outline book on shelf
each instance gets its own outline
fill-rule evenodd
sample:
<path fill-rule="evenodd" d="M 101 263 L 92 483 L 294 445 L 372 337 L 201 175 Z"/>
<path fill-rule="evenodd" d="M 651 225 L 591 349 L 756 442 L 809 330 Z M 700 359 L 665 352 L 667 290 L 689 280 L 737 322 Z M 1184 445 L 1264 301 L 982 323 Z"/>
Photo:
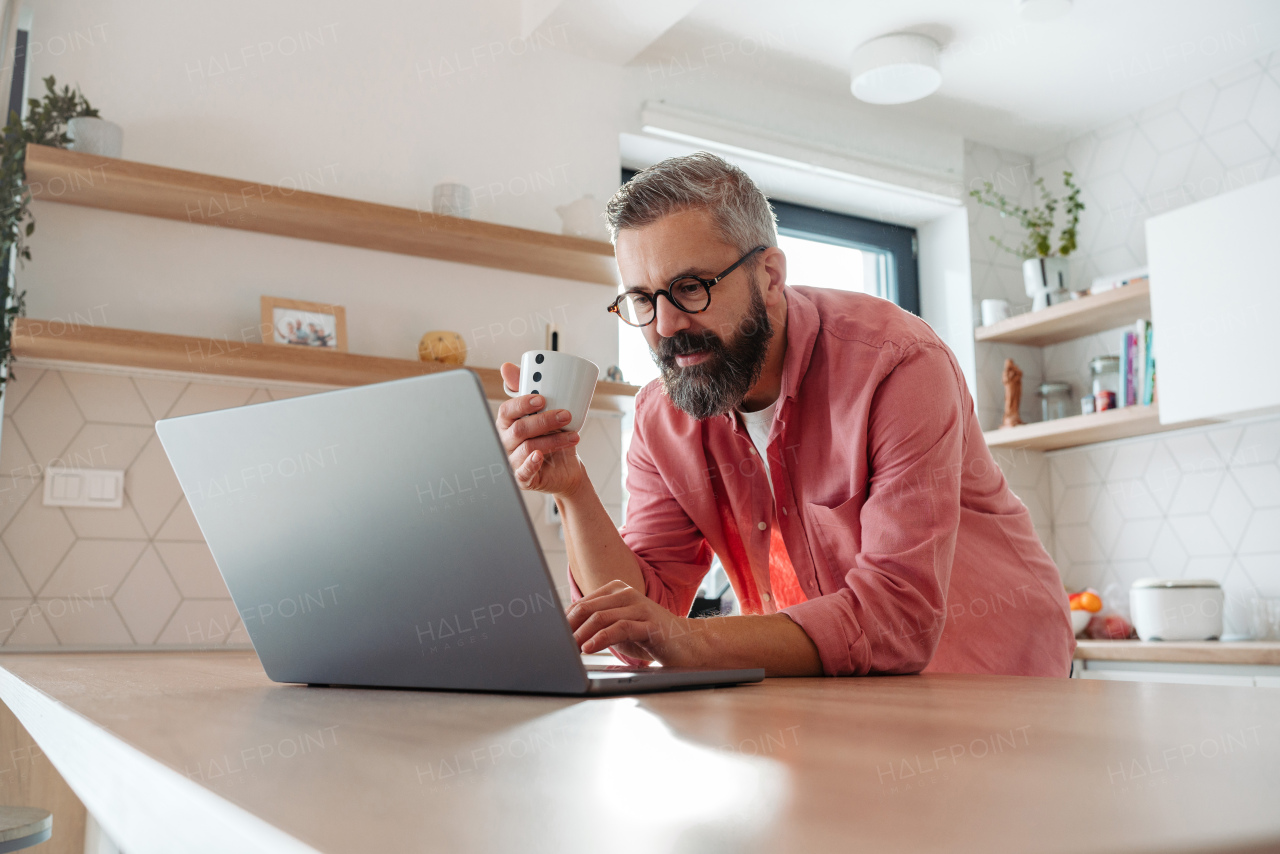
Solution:
<path fill-rule="evenodd" d="M 1118 406 L 1151 405 L 1155 395 L 1155 362 L 1152 346 L 1153 334 L 1151 322 L 1139 319 L 1132 330 L 1125 331 L 1121 348 L 1120 357 Z"/>

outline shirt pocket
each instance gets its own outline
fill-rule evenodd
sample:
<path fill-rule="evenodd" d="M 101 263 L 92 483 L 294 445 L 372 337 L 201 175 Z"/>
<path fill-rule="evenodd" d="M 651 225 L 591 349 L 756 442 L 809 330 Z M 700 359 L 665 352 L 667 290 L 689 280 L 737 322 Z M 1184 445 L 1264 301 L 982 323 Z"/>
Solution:
<path fill-rule="evenodd" d="M 855 496 L 834 507 L 811 503 L 804 505 L 809 525 L 808 536 L 811 554 L 816 566 L 825 568 L 825 573 L 819 573 L 819 587 L 824 594 L 832 585 L 826 578 L 843 588 L 843 578 L 856 564 L 855 558 L 861 549 L 861 510 L 864 503 L 861 496 Z"/>

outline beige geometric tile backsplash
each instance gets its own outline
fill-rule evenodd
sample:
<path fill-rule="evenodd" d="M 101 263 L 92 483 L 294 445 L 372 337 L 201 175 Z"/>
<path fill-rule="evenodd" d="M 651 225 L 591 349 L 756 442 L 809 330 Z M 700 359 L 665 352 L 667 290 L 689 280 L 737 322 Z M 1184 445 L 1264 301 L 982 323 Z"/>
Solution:
<path fill-rule="evenodd" d="M 200 378 L 91 366 L 34 365 L 27 361 L 5 388 L 3 433 L 0 437 L 0 645 L 7 649 L 105 649 L 248 646 L 249 639 L 153 428 L 157 419 L 286 398 L 322 390 L 313 386 L 256 384 L 238 379 Z M 119 510 L 48 507 L 43 504 L 43 472 L 50 466 L 125 470 L 125 500 Z M 620 425 L 615 414 L 593 412 L 583 429 L 579 452 L 614 519 L 621 516 Z M 554 528 L 545 525 L 540 496 L 525 495 L 553 576 L 564 595 L 564 552 Z"/>

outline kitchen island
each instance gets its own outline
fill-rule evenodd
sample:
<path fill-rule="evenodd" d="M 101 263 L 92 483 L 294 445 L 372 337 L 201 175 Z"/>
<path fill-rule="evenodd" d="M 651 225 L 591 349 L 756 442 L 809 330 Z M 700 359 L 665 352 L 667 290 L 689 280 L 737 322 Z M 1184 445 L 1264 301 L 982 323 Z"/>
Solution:
<path fill-rule="evenodd" d="M 127 852 L 369 852 L 1044 851 L 1265 850 L 1280 846 L 1280 691 L 1058 679 L 947 675 L 836 679 L 770 679 L 758 685 L 603 699 L 303 687 L 270 683 L 252 652 L 17 654 L 0 656 L 0 695 L 108 833 Z"/>

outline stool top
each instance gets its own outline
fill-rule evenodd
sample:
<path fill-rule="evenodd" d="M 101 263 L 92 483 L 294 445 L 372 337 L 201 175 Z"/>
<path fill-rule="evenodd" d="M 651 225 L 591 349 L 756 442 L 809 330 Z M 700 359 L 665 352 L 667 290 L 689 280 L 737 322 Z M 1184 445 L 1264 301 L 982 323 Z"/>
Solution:
<path fill-rule="evenodd" d="M 0 806 L 0 843 L 23 838 L 50 829 L 52 824 L 52 814 L 47 810 L 31 807 Z"/>

